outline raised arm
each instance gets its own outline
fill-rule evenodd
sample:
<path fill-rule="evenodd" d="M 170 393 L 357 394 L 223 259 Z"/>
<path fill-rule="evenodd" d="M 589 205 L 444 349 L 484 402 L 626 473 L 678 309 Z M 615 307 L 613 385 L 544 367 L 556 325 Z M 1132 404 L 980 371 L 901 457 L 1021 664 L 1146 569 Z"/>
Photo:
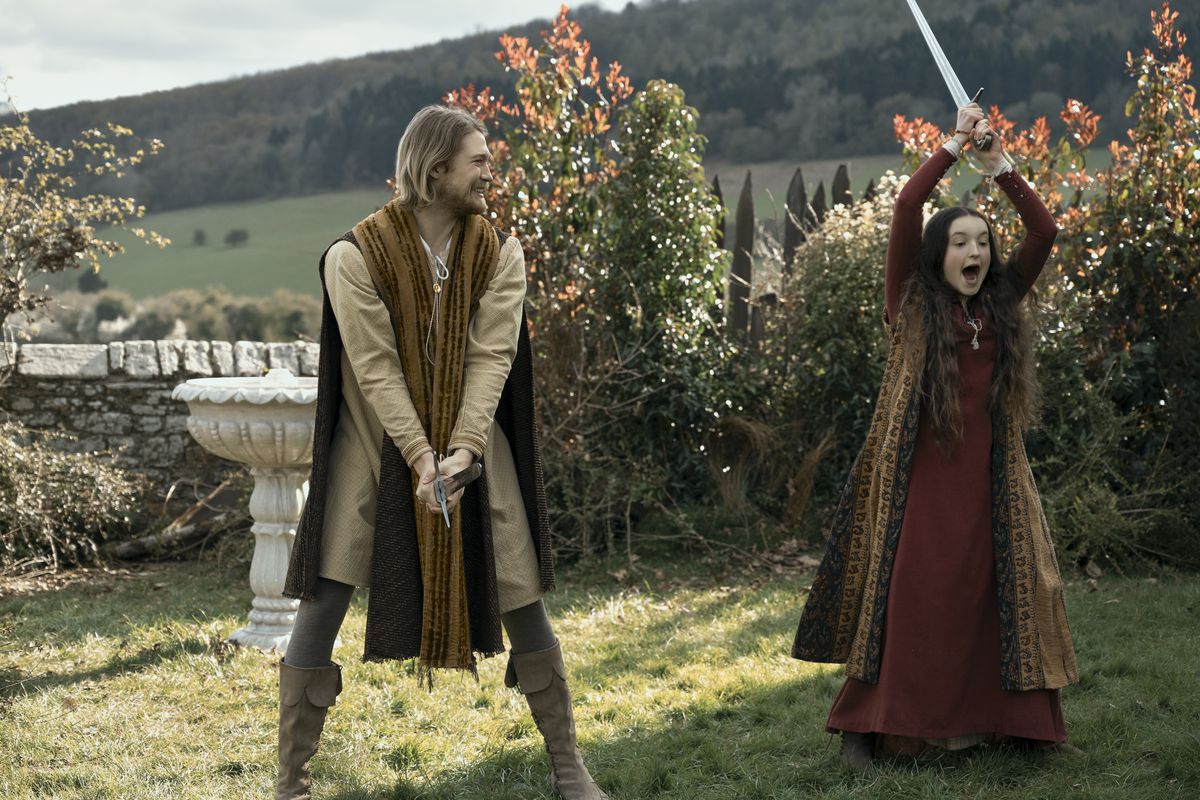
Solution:
<path fill-rule="evenodd" d="M 922 230 L 922 210 L 938 183 L 956 160 L 971 131 L 984 114 L 978 105 L 972 104 L 960 109 L 954 138 L 928 158 L 910 178 L 897 197 L 890 232 L 886 261 L 885 290 L 886 317 L 889 322 L 896 321 L 905 284 L 911 274 L 920 245 Z"/>
<path fill-rule="evenodd" d="M 1018 212 L 1026 231 L 1025 237 L 1015 248 L 1013 261 L 1015 272 L 1014 276 L 1022 296 L 1033 286 L 1049 258 L 1058 232 L 1057 224 L 1053 216 L 1037 194 L 1016 169 L 1010 167 L 994 178 L 997 185 L 1001 187 Z"/>
<path fill-rule="evenodd" d="M 985 172 L 991 175 L 1015 207 L 1026 230 L 1026 236 L 1014 249 L 1014 280 L 1022 297 L 1032 287 L 1051 254 L 1058 228 L 1054 218 L 1037 194 L 1013 166 L 1003 150 L 1000 135 L 993 130 L 985 119 L 977 123 L 976 135 L 992 135 L 993 145 L 989 150 L 976 152 Z"/>

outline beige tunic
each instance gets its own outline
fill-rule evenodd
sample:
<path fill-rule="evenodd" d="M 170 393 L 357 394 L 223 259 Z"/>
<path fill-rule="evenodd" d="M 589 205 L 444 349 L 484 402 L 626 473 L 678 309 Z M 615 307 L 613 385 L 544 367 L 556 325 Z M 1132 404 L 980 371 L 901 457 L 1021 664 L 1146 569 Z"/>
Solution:
<path fill-rule="evenodd" d="M 408 392 L 389 315 L 374 286 L 360 251 L 348 241 L 332 245 L 325 260 L 325 286 L 342 335 L 342 402 L 332 442 L 319 576 L 358 586 L 370 585 L 375 512 L 380 468 L 380 449 L 385 430 L 410 465 L 431 449 Z M 525 290 L 524 256 L 515 237 L 503 244 L 497 267 L 468 330 L 462 409 L 451 437 L 450 450 L 465 448 L 483 458 L 488 489 L 500 609 L 502 613 L 532 603 L 541 596 L 537 561 L 508 440 L 493 417 L 515 354 Z"/>

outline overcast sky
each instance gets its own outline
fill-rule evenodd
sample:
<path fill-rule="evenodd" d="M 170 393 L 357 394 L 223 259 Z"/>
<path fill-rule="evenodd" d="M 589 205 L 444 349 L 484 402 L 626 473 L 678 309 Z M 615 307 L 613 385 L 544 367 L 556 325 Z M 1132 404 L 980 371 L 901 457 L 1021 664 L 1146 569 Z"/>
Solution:
<path fill-rule="evenodd" d="M 311 62 L 409 47 L 556 15 L 560 0 L 320 0 L 107 0 L 0 0 L 0 78 L 9 77 L 8 89 L 18 107 L 26 111 L 84 100 L 98 100 L 212 81 Z M 621 9 L 627 0 L 591 0 L 596 6 Z"/>

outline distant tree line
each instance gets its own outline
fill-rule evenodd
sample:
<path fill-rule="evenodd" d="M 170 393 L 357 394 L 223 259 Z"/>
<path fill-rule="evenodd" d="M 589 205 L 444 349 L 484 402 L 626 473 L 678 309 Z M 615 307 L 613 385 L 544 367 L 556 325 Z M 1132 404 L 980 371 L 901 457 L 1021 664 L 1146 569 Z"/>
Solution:
<path fill-rule="evenodd" d="M 614 13 L 584 5 L 575 15 L 587 29 L 597 57 L 620 61 L 636 86 L 660 77 L 680 85 L 700 114 L 700 133 L 708 137 L 707 158 L 735 162 L 859 155 L 888 151 L 894 113 L 943 119 L 952 113 L 944 88 L 904 3 L 887 0 L 652 0 Z M 397 136 L 418 107 L 441 99 L 449 89 L 472 82 L 512 97 L 513 79 L 495 59 L 496 35 L 489 32 L 420 48 L 310 65 L 235 80 L 117 100 L 81 104 L 32 114 L 34 128 L 52 141 L 110 119 L 168 143 L 162 156 L 140 167 L 129 190 L 155 210 L 376 185 L 390 175 Z M 1103 116 L 1104 135 L 1117 135 L 1125 128 L 1123 75 L 1117 53 L 1151 44 L 1142 21 L 1157 0 L 1106 0 L 1066 4 L 1037 0 L 969 0 L 955 3 L 925 2 L 925 11 L 969 90 L 985 85 L 984 101 L 999 104 L 1010 118 L 1024 125 L 1043 113 L 1054 117 L 1068 96 L 1082 100 Z M 1181 0 L 1175 4 L 1185 20 L 1200 18 L 1200 0 Z M 512 28 L 513 35 L 535 38 L 544 21 Z"/>

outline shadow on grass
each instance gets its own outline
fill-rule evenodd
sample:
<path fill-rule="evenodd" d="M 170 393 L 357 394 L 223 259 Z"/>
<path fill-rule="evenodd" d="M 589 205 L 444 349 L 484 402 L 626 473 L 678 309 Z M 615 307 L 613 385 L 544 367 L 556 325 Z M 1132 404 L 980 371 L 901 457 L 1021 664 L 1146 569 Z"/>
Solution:
<path fill-rule="evenodd" d="M 230 591 L 243 567 L 194 564 L 156 565 L 140 573 L 103 577 L 92 583 L 76 583 L 54 591 L 32 593 L 0 601 L 0 631 L 11 644 L 10 650 L 26 649 L 22 670 L 0 669 L 0 701 L 53 688 L 146 670 L 184 657 L 208 654 L 222 660 L 232 654 L 234 647 L 210 631 L 212 618 L 231 617 L 239 625 L 249 609 L 250 591 Z M 40 659 L 38 650 L 83 653 L 99 650 L 88 669 L 59 670 L 57 658 Z"/>
<path fill-rule="evenodd" d="M 1037 782 L 1059 767 L 1044 755 L 1002 749 L 946 756 L 926 764 L 909 761 L 883 762 L 865 775 L 847 774 L 837 767 L 837 740 L 824 733 L 825 716 L 841 679 L 825 673 L 786 683 L 748 688 L 719 702 L 699 702 L 687 707 L 666 710 L 654 725 L 606 740 L 585 740 L 580 747 L 599 784 L 616 800 L 667 798 L 707 800 L 764 800 L 802 797 L 911 796 L 907 794 L 874 794 L 874 789 L 910 784 L 916 797 L 933 785 L 956 783 L 962 776 L 972 776 L 975 788 L 1002 787 L 1012 789 Z M 535 733 L 464 768 L 429 776 L 437 765 L 422 763 L 419 752 L 390 753 L 383 757 L 399 776 L 392 786 L 365 787 L 352 775 L 315 766 L 315 786 L 338 786 L 342 789 L 320 793 L 330 800 L 517 800 L 521 798 L 549 798 L 548 764 Z M 585 736 L 594 723 L 583 718 L 578 724 Z"/>
<path fill-rule="evenodd" d="M 0 701 L 83 682 L 103 680 L 129 673 L 150 669 L 188 655 L 212 654 L 219 660 L 223 660 L 236 648 L 219 637 L 204 639 L 196 637 L 170 639 L 140 650 L 132 655 L 111 658 L 105 664 L 89 669 L 62 673 L 51 671 L 36 676 L 21 678 L 16 672 L 0 672 Z"/>

